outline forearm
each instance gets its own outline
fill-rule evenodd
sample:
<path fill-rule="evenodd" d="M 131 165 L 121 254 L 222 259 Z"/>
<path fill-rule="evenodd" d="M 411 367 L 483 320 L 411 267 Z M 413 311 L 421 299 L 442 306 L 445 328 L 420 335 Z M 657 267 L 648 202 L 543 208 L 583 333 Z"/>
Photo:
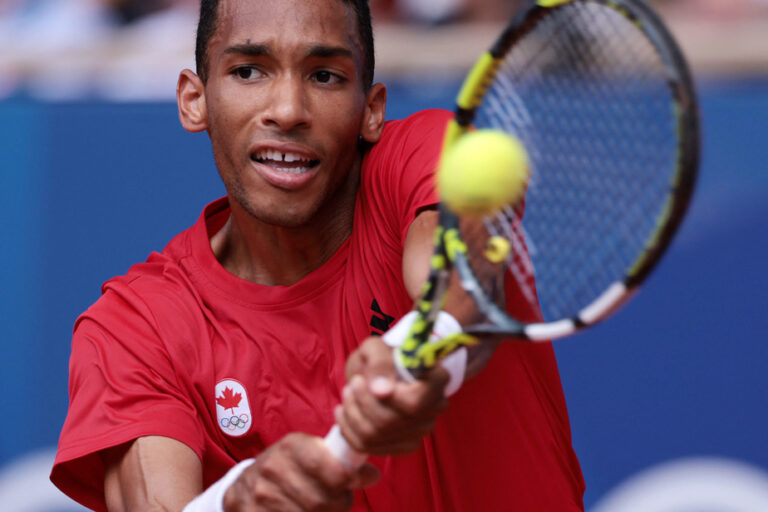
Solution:
<path fill-rule="evenodd" d="M 322 440 L 317 437 L 294 433 L 287 435 L 256 457 L 241 462 L 203 492 L 202 477 L 202 464 L 194 451 L 176 440 L 160 437 L 142 437 L 128 444 L 105 451 L 102 455 L 106 468 L 105 493 L 108 510 L 114 512 L 218 512 L 289 510 L 312 510 L 345 511 L 351 506 L 352 489 L 370 485 L 378 479 L 378 472 L 373 466 L 367 465 L 348 473 L 327 450 Z"/>
<path fill-rule="evenodd" d="M 195 452 L 180 442 L 166 437 L 150 436 L 137 439 L 131 443 L 107 450 L 101 454 L 106 468 L 105 477 L 105 498 L 109 512 L 127 512 L 138 511 L 161 512 L 179 512 L 196 496 L 202 492 L 202 466 Z"/>
<path fill-rule="evenodd" d="M 414 302 L 419 301 L 425 283 L 428 279 L 430 264 L 434 248 L 434 231 L 438 223 L 438 212 L 434 210 L 425 210 L 420 213 L 410 226 L 404 246 L 403 265 L 403 274 L 406 287 Z M 478 321 L 478 313 L 473 301 L 463 290 L 458 279 L 454 273 L 447 295 L 447 300 L 442 310 L 448 313 L 462 325 L 467 325 Z M 465 379 L 471 378 L 483 368 L 490 358 L 498 345 L 499 341 L 491 339 L 483 339 L 483 342 L 471 347 L 467 350 Z"/>

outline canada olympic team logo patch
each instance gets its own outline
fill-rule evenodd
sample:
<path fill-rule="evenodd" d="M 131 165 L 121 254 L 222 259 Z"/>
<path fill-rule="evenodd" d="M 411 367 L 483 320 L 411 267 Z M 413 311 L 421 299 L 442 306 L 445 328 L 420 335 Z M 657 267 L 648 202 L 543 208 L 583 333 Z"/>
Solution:
<path fill-rule="evenodd" d="M 215 388 L 215 397 L 217 417 L 217 421 L 220 429 L 229 436 L 238 437 L 247 433 L 250 428 L 252 423 L 251 412 L 245 388 L 238 382 L 231 379 L 219 381 Z"/>

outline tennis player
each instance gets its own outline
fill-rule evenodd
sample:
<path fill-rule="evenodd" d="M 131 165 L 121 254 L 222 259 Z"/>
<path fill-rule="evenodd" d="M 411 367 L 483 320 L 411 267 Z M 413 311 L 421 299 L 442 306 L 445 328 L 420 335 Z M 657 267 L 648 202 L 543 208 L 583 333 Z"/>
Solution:
<path fill-rule="evenodd" d="M 374 55 L 370 16 L 366 0 L 202 0 L 197 45 L 197 73 L 182 71 L 177 87 L 181 124 L 191 132 L 207 131 L 227 196 L 206 206 L 196 224 L 173 239 L 164 250 L 104 284 L 102 297 L 76 321 L 70 367 L 70 405 L 51 478 L 66 494 L 93 510 L 127 511 L 362 510 L 397 511 L 505 510 L 566 512 L 582 510 L 583 481 L 572 446 L 565 403 L 551 345 L 504 344 L 489 362 L 487 352 L 469 353 L 468 362 L 432 372 L 424 382 L 398 382 L 389 348 L 379 338 L 410 310 L 426 276 L 436 216 L 432 176 L 449 112 L 426 111 L 400 121 L 385 122 L 386 88 L 373 82 Z M 354 448 L 373 455 L 360 469 L 347 469 L 330 454 L 322 438 L 335 421 Z M 509 297 L 510 308 L 533 315 L 531 306 L 518 297 Z M 474 375 L 487 362 L 486 368 L 448 398 L 462 380 Z"/>

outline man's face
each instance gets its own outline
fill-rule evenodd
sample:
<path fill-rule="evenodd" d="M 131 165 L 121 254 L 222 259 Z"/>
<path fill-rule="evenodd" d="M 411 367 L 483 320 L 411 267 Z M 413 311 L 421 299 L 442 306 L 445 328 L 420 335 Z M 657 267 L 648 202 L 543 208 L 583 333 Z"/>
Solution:
<path fill-rule="evenodd" d="M 361 81 L 363 58 L 354 11 L 339 0 L 221 0 L 217 29 L 208 46 L 209 77 L 205 87 L 205 111 L 216 163 L 231 199 L 252 216 L 267 223 L 288 226 L 304 225 L 346 183 L 357 161 L 358 138 L 377 139 L 364 128 L 368 122 L 367 94 Z"/>

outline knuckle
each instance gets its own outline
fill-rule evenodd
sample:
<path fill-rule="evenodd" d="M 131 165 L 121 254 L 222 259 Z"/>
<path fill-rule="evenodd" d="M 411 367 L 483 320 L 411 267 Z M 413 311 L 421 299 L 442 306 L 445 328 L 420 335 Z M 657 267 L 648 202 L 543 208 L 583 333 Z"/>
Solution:
<path fill-rule="evenodd" d="M 277 443 L 284 449 L 290 450 L 291 449 L 298 444 L 302 443 L 304 439 L 304 435 L 300 433 L 296 432 L 292 432 L 287 434 Z"/>
<path fill-rule="evenodd" d="M 326 505 L 325 501 L 319 496 L 307 496 L 302 504 L 303 508 L 311 512 L 321 511 L 326 509 Z"/>
<path fill-rule="evenodd" d="M 243 490 L 242 485 L 238 479 L 226 492 L 223 497 L 222 505 L 225 512 L 236 510 L 236 508 L 242 501 L 242 494 Z"/>
<path fill-rule="evenodd" d="M 342 428 L 342 434 L 352 448 L 358 451 L 363 451 L 364 447 L 361 441 L 358 436 L 357 432 L 353 429 L 347 424 L 341 426 Z"/>
<path fill-rule="evenodd" d="M 324 470 L 324 465 L 323 461 L 317 452 L 318 451 L 307 451 L 305 456 L 303 459 L 303 465 L 306 471 L 312 474 L 319 474 Z"/>
<path fill-rule="evenodd" d="M 273 487 L 262 480 L 257 480 L 252 487 L 252 496 L 255 503 L 260 505 L 267 504 L 274 502 L 276 498 Z"/>
<path fill-rule="evenodd" d="M 375 428 L 369 424 L 365 422 L 360 422 L 354 428 L 356 435 L 355 437 L 364 445 L 371 442 L 375 438 L 377 433 Z"/>
<path fill-rule="evenodd" d="M 267 479 L 272 480 L 277 479 L 282 472 L 282 465 L 280 461 L 278 456 L 270 456 L 265 458 L 260 467 L 260 476 Z M 257 482 L 261 481 L 260 478 Z"/>
<path fill-rule="evenodd" d="M 349 416 L 348 426 L 355 436 L 364 439 L 374 436 L 378 428 L 375 423 L 376 423 L 374 418 L 371 414 L 361 410 L 357 414 Z"/>
<path fill-rule="evenodd" d="M 417 397 L 415 396 L 410 399 L 404 402 L 401 410 L 406 416 L 410 417 L 414 417 L 420 414 L 424 407 L 424 401 L 422 397 Z"/>

